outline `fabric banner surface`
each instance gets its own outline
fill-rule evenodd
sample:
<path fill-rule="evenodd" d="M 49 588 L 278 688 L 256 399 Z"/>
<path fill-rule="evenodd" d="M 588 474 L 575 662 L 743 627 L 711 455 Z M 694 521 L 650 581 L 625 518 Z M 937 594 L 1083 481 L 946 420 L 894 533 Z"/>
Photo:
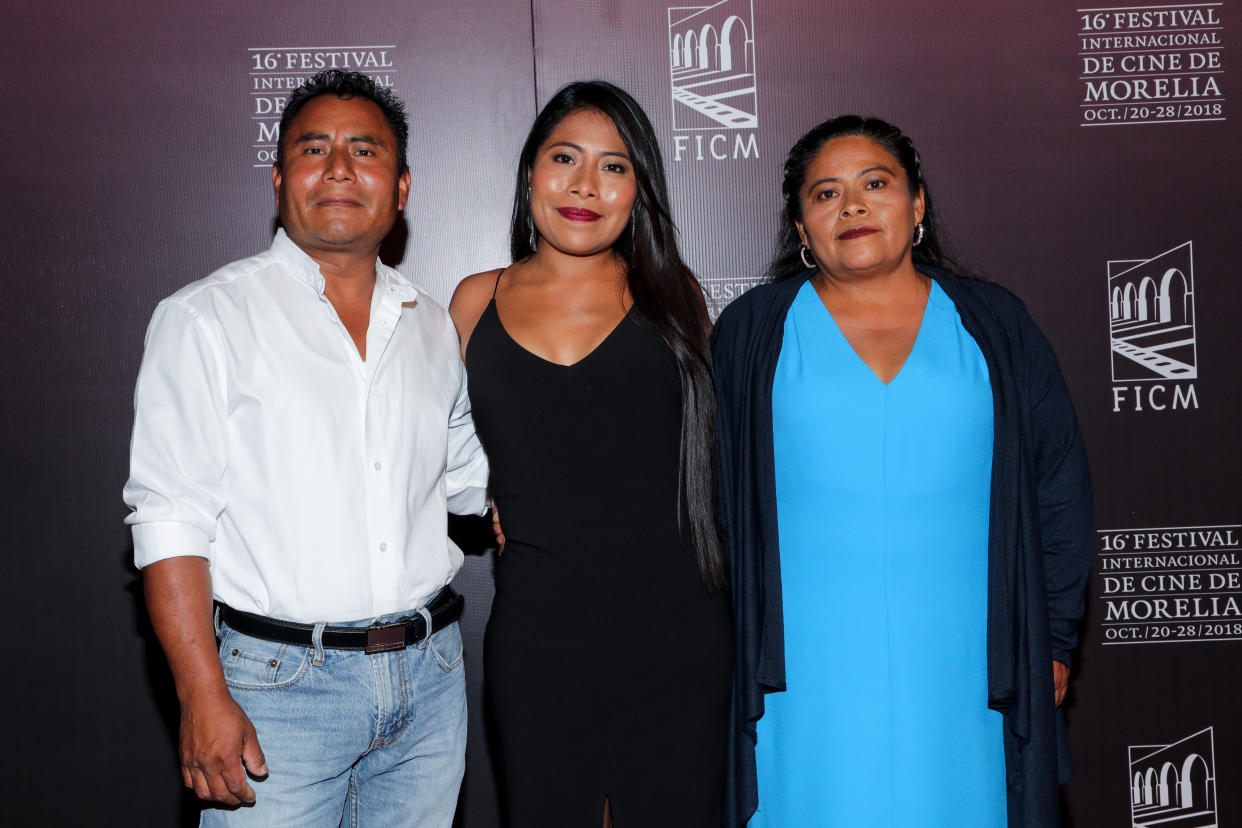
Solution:
<path fill-rule="evenodd" d="M 716 313 L 762 277 L 779 219 L 781 167 L 790 145 L 812 125 L 839 114 L 879 115 L 913 137 L 955 254 L 976 274 L 1003 284 L 1022 298 L 1054 346 L 1073 396 L 1093 470 L 1098 548 L 1067 712 L 1077 774 L 1064 790 L 1065 824 L 1090 827 L 1242 825 L 1242 714 L 1235 700 L 1242 660 L 1242 346 L 1234 244 L 1242 139 L 1232 98 L 1242 23 L 1236 7 L 1219 2 L 1088 7 L 1026 0 L 919 7 L 894 1 L 727 0 L 675 6 L 668 0 L 439 0 L 314 9 L 286 0 L 179 7 L 139 0 L 120 10 L 58 0 L 10 10 L 4 35 L 10 100 L 0 130 L 14 150 L 2 212 L 4 413 L 9 617 L 38 633 L 19 647 L 11 677 L 39 680 L 19 689 L 3 782 L 12 824 L 193 824 L 199 806 L 182 788 L 176 760 L 177 706 L 167 668 L 147 622 L 120 499 L 144 328 L 158 300 L 223 264 L 266 248 L 277 222 L 270 181 L 280 110 L 292 87 L 322 68 L 360 69 L 393 89 L 410 106 L 412 198 L 382 255 L 445 304 L 464 275 L 505 265 L 518 151 L 536 111 L 564 82 L 601 77 L 628 89 L 650 114 L 662 146 L 683 250 Z M 482 635 L 492 594 L 490 532 L 478 522 L 453 523 L 468 558 L 461 575 L 472 734 L 458 824 L 499 825 L 482 694 Z"/>

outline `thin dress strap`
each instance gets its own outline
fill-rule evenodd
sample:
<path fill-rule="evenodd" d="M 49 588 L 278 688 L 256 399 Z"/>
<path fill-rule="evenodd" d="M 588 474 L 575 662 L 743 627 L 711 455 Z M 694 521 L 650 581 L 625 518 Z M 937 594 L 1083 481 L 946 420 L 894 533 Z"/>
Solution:
<path fill-rule="evenodd" d="M 503 274 L 508 268 L 502 268 L 498 274 L 496 280 L 493 291 L 492 299 L 494 302 L 497 291 L 500 279 Z"/>

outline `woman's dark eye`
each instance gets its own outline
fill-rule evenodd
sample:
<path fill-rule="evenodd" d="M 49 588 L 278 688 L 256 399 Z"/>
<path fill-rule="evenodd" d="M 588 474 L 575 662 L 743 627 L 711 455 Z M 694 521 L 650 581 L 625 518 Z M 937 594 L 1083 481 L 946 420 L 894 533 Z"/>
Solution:
<path fill-rule="evenodd" d="M 572 163 L 572 157 L 565 153 L 557 153 L 552 156 L 552 160 L 557 163 Z"/>

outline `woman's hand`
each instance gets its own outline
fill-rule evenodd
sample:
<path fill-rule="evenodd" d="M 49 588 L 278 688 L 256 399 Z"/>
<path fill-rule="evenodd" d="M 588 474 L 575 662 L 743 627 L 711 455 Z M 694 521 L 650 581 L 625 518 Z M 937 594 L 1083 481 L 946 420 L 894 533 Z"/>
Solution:
<path fill-rule="evenodd" d="M 503 553 L 505 542 L 505 537 L 501 526 L 497 508 L 493 504 L 492 511 L 492 526 L 494 535 L 497 542 L 497 556 Z"/>
<path fill-rule="evenodd" d="M 1067 693 L 1069 676 L 1070 671 L 1068 667 L 1060 662 L 1053 660 L 1053 667 L 1054 691 L 1055 706 L 1060 707 Z M 494 528 L 499 532 L 499 524 L 494 520 Z"/>

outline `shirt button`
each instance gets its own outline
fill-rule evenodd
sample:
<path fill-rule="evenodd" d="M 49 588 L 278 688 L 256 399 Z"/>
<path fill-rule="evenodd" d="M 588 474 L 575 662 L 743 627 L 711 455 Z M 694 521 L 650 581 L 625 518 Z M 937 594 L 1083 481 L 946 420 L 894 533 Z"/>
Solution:
<path fill-rule="evenodd" d="M 386 542 L 382 542 L 379 546 L 380 551 L 386 551 L 388 547 L 387 543 Z"/>
<path fill-rule="evenodd" d="M 378 471 L 382 468 L 382 465 L 380 461 L 375 461 L 374 464 L 374 469 Z"/>

